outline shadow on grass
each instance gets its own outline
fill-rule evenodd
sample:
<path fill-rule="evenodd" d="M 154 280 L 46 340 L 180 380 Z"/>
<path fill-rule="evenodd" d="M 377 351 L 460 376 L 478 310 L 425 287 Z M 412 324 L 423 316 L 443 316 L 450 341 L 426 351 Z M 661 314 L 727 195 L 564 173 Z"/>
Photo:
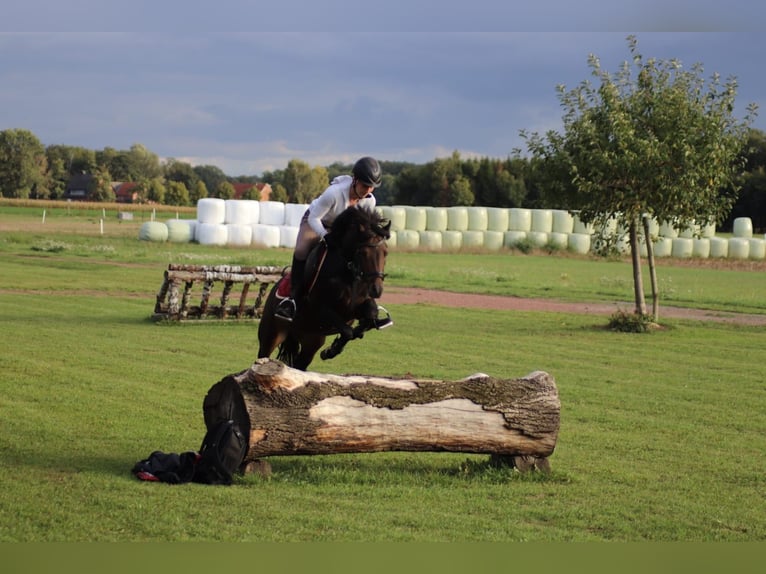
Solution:
<path fill-rule="evenodd" d="M 461 482 L 476 482 L 492 484 L 507 483 L 511 481 L 567 483 L 572 482 L 571 477 L 554 469 L 548 473 L 532 471 L 522 473 L 510 466 L 493 464 L 489 455 L 457 453 L 387 453 L 378 453 L 273 457 L 266 459 L 271 466 L 272 473 L 269 479 L 281 482 L 320 485 L 329 483 L 354 485 L 367 484 L 439 484 Z M 247 476 L 243 479 L 256 481 L 264 478 Z"/>

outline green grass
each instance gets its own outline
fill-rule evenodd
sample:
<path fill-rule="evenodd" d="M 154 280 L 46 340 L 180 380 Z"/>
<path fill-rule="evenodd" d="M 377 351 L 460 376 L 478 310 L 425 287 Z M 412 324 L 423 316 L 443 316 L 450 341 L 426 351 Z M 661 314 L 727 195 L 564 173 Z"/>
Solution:
<path fill-rule="evenodd" d="M 131 466 L 154 450 L 177 452 L 197 449 L 204 433 L 201 404 L 208 389 L 225 375 L 247 368 L 255 357 L 257 337 L 254 323 L 155 324 L 149 319 L 167 262 L 285 264 L 291 254 L 285 250 L 252 250 L 146 243 L 129 236 L 29 231 L 3 231 L 0 245 L 0 541 L 763 541 L 766 537 L 763 494 L 766 489 L 766 402 L 763 360 L 766 329 L 693 321 L 664 321 L 664 329 L 641 335 L 608 332 L 605 318 L 581 315 L 440 308 L 428 305 L 386 305 L 397 321 L 392 329 L 370 333 L 329 363 L 317 359 L 311 370 L 453 380 L 479 371 L 510 379 L 541 368 L 556 377 L 562 404 L 561 429 L 549 477 L 488 466 L 486 456 L 448 453 L 391 453 L 271 458 L 272 477 L 243 476 L 231 487 L 142 483 L 129 474 Z M 629 264 L 566 257 L 505 255 L 444 255 L 393 252 L 389 259 L 389 286 L 418 285 L 466 291 L 585 300 L 630 300 Z M 763 274 L 753 272 L 664 266 L 685 304 L 766 313 L 765 303 L 747 291 L 763 285 Z"/>

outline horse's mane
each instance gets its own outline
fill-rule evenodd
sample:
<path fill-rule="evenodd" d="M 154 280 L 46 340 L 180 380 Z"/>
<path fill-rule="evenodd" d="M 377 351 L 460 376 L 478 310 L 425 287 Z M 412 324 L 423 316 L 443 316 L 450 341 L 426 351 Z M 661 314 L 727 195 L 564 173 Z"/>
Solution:
<path fill-rule="evenodd" d="M 331 234 L 337 234 L 336 237 L 342 237 L 349 226 L 356 225 L 368 229 L 376 235 L 382 236 L 386 239 L 390 238 L 389 228 L 387 226 L 388 220 L 381 215 L 376 209 L 367 207 L 351 206 L 342 212 L 334 221 L 332 225 Z"/>

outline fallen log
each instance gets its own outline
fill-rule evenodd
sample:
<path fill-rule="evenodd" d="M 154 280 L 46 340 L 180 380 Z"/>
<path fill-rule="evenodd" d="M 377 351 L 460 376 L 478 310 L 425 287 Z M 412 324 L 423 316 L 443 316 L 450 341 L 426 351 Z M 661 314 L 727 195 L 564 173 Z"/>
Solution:
<path fill-rule="evenodd" d="M 263 457 L 283 455 L 305 455 L 391 451 L 449 451 L 492 455 L 492 461 L 516 465 L 521 471 L 533 468 L 549 470 L 547 458 L 554 452 L 559 428 L 560 403 L 554 378 L 546 372 L 536 371 L 524 377 L 508 380 L 478 374 L 456 381 L 393 379 L 359 375 L 344 376 L 298 371 L 272 359 L 258 359 L 250 368 L 225 377 L 211 388 L 202 405 L 207 428 L 222 418 L 233 418 L 249 438 L 249 447 L 243 466 L 250 466 Z"/>

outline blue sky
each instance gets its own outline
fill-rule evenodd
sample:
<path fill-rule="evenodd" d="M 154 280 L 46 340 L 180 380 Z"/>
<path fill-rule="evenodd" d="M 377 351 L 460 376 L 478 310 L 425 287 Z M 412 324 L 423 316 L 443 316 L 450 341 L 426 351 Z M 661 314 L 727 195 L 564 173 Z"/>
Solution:
<path fill-rule="evenodd" d="M 43 143 L 126 149 L 138 142 L 162 157 L 218 166 L 230 175 L 257 175 L 266 170 L 283 169 L 293 157 L 315 165 L 352 161 L 364 154 L 387 160 L 423 163 L 458 151 L 465 156 L 505 157 L 522 144 L 518 130 L 543 131 L 560 127 L 561 112 L 555 90 L 557 83 L 572 87 L 589 77 L 588 54 L 598 55 L 604 68 L 613 71 L 629 57 L 626 36 L 635 33 L 644 57 L 679 58 L 686 68 L 699 61 L 706 73 L 737 77 L 742 115 L 746 103 L 758 103 L 762 112 L 753 127 L 766 130 L 765 34 L 749 29 L 747 16 L 740 23 L 730 18 L 746 6 L 734 0 L 719 9 L 711 2 L 625 2 L 616 10 L 613 2 L 536 2 L 534 7 L 514 8 L 513 3 L 478 0 L 447 12 L 435 2 L 391 0 L 374 9 L 339 0 L 317 3 L 280 3 L 279 8 L 258 8 L 258 2 L 221 0 L 215 12 L 192 11 L 210 3 L 138 0 L 126 15 L 117 8 L 125 4 L 84 1 L 32 0 L 6 9 L 0 28 L 0 129 L 29 128 Z M 748 9 L 755 19 L 764 8 Z"/>

